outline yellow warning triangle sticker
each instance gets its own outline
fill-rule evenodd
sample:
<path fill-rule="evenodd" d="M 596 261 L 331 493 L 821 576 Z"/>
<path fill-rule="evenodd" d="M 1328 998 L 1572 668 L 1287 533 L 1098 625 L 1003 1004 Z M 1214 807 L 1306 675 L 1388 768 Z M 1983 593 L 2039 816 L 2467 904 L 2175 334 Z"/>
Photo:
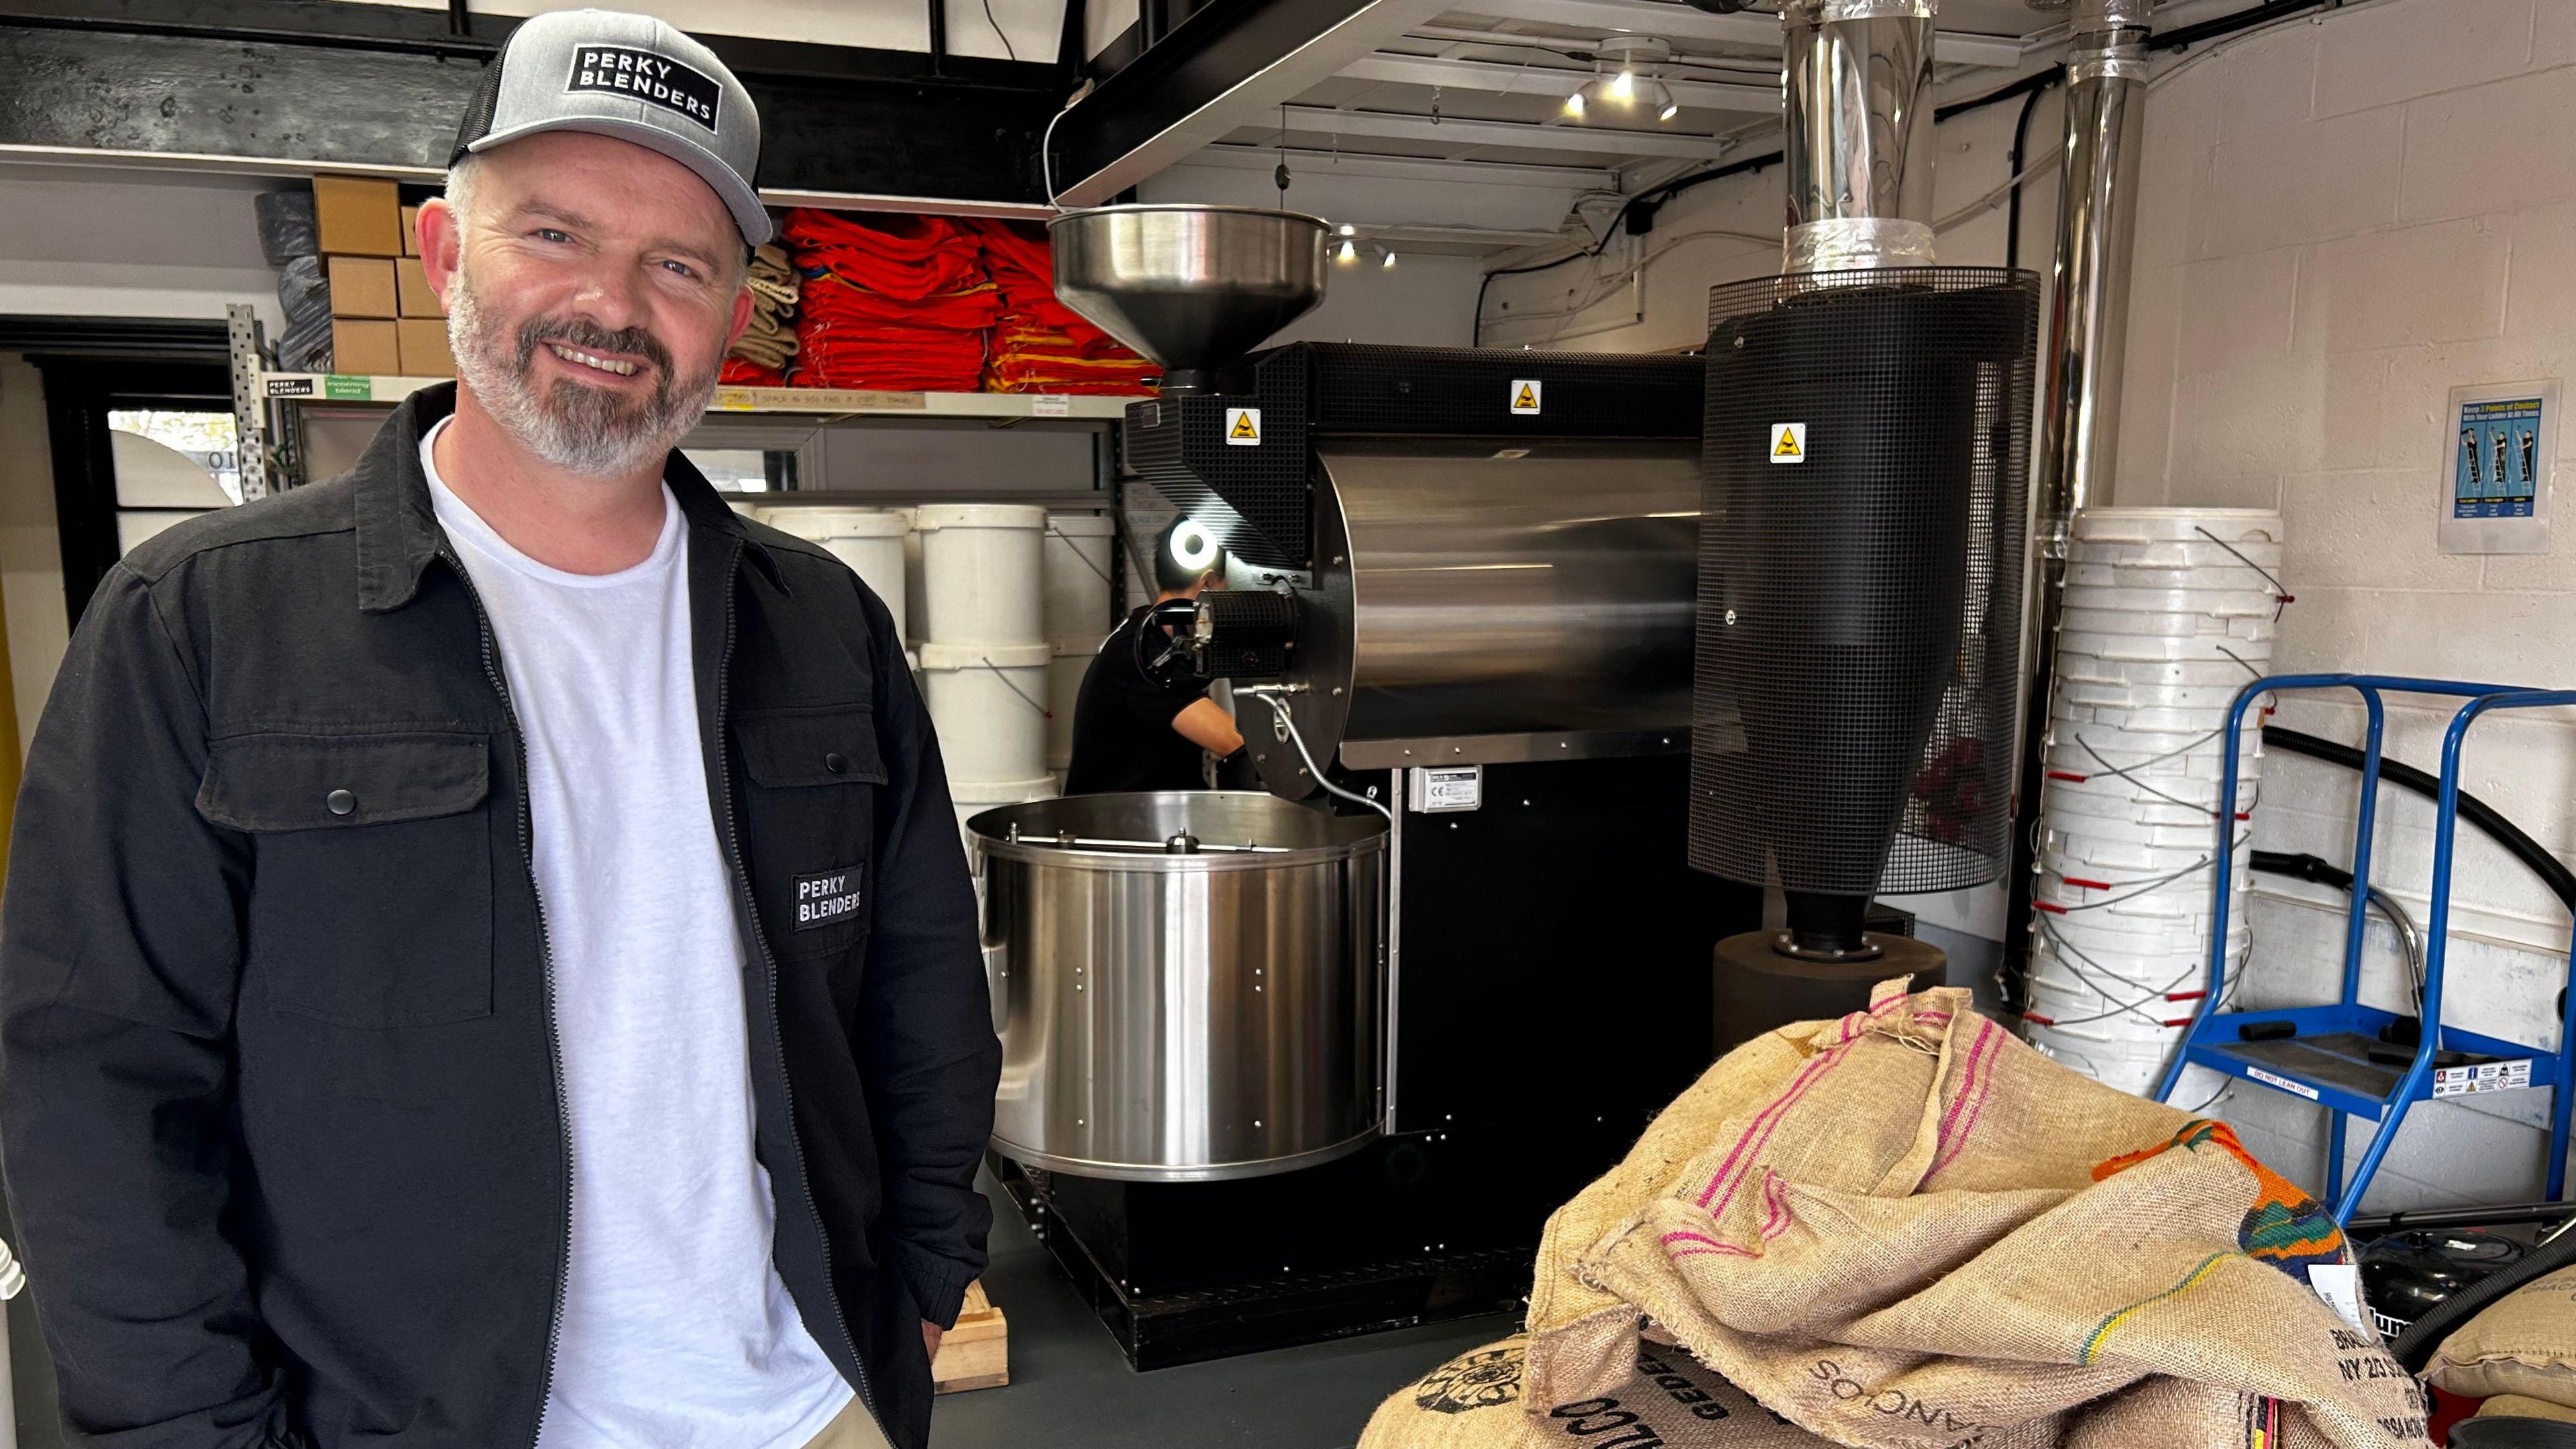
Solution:
<path fill-rule="evenodd" d="M 1246 412 L 1237 415 L 1236 423 L 1228 436 L 1239 439 L 1257 439 L 1258 432 L 1250 414 Z"/>
<path fill-rule="evenodd" d="M 1800 450 L 1795 434 L 1783 428 L 1780 433 L 1772 457 L 1800 457 Z"/>
<path fill-rule="evenodd" d="M 1515 408 L 1535 410 L 1539 405 L 1532 388 L 1525 382 L 1512 403 Z"/>

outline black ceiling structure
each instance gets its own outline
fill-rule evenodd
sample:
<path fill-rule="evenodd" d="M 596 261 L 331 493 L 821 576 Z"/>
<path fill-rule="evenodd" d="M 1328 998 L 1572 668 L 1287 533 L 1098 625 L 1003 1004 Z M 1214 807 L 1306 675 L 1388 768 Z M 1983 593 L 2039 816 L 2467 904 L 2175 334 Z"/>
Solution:
<path fill-rule="evenodd" d="M 514 18 L 321 0 L 0 0 L 0 145 L 280 161 L 322 169 L 353 166 L 444 167 L 458 117 Z M 1070 69 L 1055 59 L 1024 61 L 706 35 L 698 37 L 736 70 L 762 111 L 765 148 L 759 184 L 769 189 L 1020 204 L 1043 202 L 1036 160 L 1040 135 L 1069 87 Z"/>
<path fill-rule="evenodd" d="M 1051 141 L 1058 188 L 1096 173 L 1370 6 L 1371 0 L 1206 0 L 1193 8 L 1189 0 L 1142 0 L 1144 20 L 1135 37 L 1142 45 L 1124 65 L 1100 77 L 1095 88 L 1066 112 Z"/>

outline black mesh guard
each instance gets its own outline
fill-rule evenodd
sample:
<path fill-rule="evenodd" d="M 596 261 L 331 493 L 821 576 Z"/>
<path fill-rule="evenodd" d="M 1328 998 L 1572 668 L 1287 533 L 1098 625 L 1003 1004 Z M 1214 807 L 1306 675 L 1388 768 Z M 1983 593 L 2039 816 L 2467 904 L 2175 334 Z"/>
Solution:
<path fill-rule="evenodd" d="M 470 146 L 490 134 L 511 37 L 505 37 L 501 45 L 486 63 L 484 71 L 460 121 L 457 135 L 448 160 L 451 167 L 468 154 Z"/>
<path fill-rule="evenodd" d="M 1214 633 L 1206 652 L 1206 676 L 1242 680 L 1276 678 L 1286 674 L 1298 624 L 1298 608 L 1294 595 L 1258 589 L 1223 589 L 1204 592 L 1199 599 L 1201 616 L 1211 625 Z"/>
<path fill-rule="evenodd" d="M 1704 497 L 1695 670 L 1690 856 L 1693 867 L 1736 880 L 1846 897 L 1964 888 L 1994 879 L 2008 863 L 2027 485 L 2040 289 L 2034 272 L 1934 267 L 1772 278 L 1713 288 L 1705 391 Z M 1801 462 L 1774 461 L 1779 424 L 1804 424 Z"/>

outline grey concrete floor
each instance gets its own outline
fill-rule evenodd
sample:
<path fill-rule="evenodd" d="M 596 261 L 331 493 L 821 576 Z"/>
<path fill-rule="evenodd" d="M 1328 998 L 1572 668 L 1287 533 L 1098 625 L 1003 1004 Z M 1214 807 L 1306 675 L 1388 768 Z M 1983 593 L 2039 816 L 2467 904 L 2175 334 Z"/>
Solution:
<path fill-rule="evenodd" d="M 1516 1331 L 1516 1318 L 1488 1316 L 1143 1373 L 1130 1370 L 1116 1343 L 992 1183 L 985 1182 L 998 1210 L 986 1290 L 1008 1317 L 1011 1385 L 941 1397 L 934 1411 L 931 1449 L 1101 1449 L 1164 1445 L 1179 1449 L 1349 1449 L 1380 1401 L 1452 1355 Z"/>

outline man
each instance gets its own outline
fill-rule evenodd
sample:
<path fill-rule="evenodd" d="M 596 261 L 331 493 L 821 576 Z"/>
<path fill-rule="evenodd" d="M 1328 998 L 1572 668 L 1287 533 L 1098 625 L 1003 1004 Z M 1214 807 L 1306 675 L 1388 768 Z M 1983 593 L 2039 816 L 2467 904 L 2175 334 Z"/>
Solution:
<path fill-rule="evenodd" d="M 748 95 L 707 49 L 648 17 L 577 11 L 527 20 L 493 63 L 419 234 L 425 270 L 447 303 L 460 380 L 397 407 L 351 475 L 171 529 L 110 572 L 84 617 L 29 756 L 0 950 L 7 1181 L 73 1438 L 134 1448 L 775 1449 L 925 1443 L 934 1344 L 983 1264 L 989 1208 L 972 1187 L 998 1071 L 970 890 L 937 749 L 884 606 L 824 551 L 737 518 L 678 452 L 749 312 L 745 253 L 771 231 L 752 185 L 759 126 Z"/>
<path fill-rule="evenodd" d="M 1150 623 L 1151 606 L 1133 612 L 1105 641 L 1085 675 L 1076 701 L 1071 758 L 1064 789 L 1069 794 L 1205 789 L 1202 751 L 1222 761 L 1242 749 L 1244 742 L 1231 716 L 1208 696 L 1208 684 L 1172 667 L 1157 672 L 1147 667 L 1169 647 L 1169 632 Z M 1222 586 L 1222 551 L 1197 524 L 1184 519 L 1165 532 L 1155 548 L 1156 604 L 1196 599 L 1204 589 Z"/>

